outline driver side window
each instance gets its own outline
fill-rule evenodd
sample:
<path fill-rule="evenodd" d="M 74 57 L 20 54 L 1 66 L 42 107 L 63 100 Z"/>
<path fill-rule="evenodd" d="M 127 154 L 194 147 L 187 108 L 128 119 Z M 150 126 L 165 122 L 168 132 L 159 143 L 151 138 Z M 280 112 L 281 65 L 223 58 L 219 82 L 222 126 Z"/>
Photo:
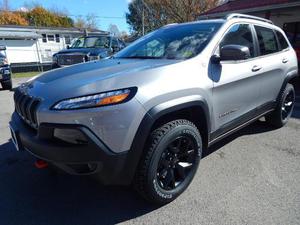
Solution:
<path fill-rule="evenodd" d="M 219 46 L 219 48 L 221 48 L 226 45 L 239 45 L 248 47 L 250 51 L 250 58 L 253 58 L 254 56 L 254 43 L 250 25 L 248 24 L 237 24 L 233 26 L 232 26 L 223 39 Z"/>

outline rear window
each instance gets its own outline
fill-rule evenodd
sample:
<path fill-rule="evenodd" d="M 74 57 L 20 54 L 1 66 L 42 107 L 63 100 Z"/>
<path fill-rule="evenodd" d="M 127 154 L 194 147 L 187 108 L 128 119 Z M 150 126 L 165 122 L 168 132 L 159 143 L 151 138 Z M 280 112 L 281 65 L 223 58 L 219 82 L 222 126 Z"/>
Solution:
<path fill-rule="evenodd" d="M 285 38 L 281 32 L 277 31 L 275 31 L 279 42 L 280 48 L 280 50 L 283 50 L 289 47 L 289 46 Z"/>
<path fill-rule="evenodd" d="M 278 52 L 279 50 L 275 34 L 272 29 L 267 28 L 258 26 L 255 26 L 255 28 L 257 35 L 259 46 L 261 56 L 262 55 L 266 55 Z"/>

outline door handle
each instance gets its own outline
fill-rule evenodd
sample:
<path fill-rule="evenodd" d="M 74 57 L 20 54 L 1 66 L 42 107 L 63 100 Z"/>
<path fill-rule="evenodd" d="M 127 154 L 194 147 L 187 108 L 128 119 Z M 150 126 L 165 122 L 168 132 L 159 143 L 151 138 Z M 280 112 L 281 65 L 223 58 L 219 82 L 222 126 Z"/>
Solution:
<path fill-rule="evenodd" d="M 262 69 L 262 67 L 260 66 L 255 65 L 254 67 L 253 65 L 252 72 L 256 72 Z"/>
<path fill-rule="evenodd" d="M 282 61 L 282 63 L 287 63 L 288 61 L 288 59 L 287 58 L 283 58 Z"/>

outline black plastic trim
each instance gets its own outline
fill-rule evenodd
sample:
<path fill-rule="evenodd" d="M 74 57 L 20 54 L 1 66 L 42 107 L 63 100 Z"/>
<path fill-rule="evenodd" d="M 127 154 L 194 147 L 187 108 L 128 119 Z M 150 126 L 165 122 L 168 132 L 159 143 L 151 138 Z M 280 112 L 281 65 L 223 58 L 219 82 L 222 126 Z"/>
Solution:
<path fill-rule="evenodd" d="M 125 173 L 124 175 L 128 181 L 132 182 L 143 152 L 145 147 L 148 136 L 150 133 L 153 126 L 157 120 L 163 116 L 176 111 L 196 106 L 201 106 L 205 114 L 208 131 L 208 135 L 210 133 L 210 129 L 209 110 L 206 101 L 202 100 L 193 101 L 182 103 L 175 105 L 163 107 L 160 105 L 154 107 L 147 112 L 142 120 L 134 138 L 133 142 L 131 146 L 130 150 L 127 155 L 127 158 L 124 169 Z"/>
<path fill-rule="evenodd" d="M 210 137 L 211 137 L 209 144 L 210 145 L 224 138 L 233 133 L 233 132 L 236 128 L 241 127 L 238 129 L 240 129 L 249 124 L 249 122 L 256 121 L 252 119 L 254 119 L 262 115 L 267 112 L 274 110 L 276 106 L 276 102 L 272 101 L 262 105 L 237 118 L 229 122 L 221 127 L 217 130 L 211 133 Z"/>

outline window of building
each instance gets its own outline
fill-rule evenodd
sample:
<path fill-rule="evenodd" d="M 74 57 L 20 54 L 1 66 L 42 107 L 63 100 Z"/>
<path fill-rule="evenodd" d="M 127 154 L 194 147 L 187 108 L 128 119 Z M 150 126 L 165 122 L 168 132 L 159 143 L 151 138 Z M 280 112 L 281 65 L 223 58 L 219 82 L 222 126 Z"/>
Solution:
<path fill-rule="evenodd" d="M 249 24 L 237 24 L 233 26 L 232 26 L 225 36 L 220 44 L 220 47 L 222 47 L 226 45 L 239 45 L 248 47 L 250 52 L 251 58 L 255 57 L 254 56 L 254 43 L 251 28 Z"/>
<path fill-rule="evenodd" d="M 277 42 L 274 31 L 271 29 L 263 27 L 257 26 L 255 26 L 255 28 L 257 35 L 260 52 L 261 55 L 266 55 L 274 53 L 279 51 L 278 45 Z"/>
<path fill-rule="evenodd" d="M 71 43 L 71 39 L 70 36 L 64 36 L 65 40 L 65 44 L 68 45 L 72 44 Z"/>
<path fill-rule="evenodd" d="M 47 38 L 46 34 L 42 34 L 42 42 L 46 43 L 47 42 Z"/>
<path fill-rule="evenodd" d="M 60 42 L 60 38 L 59 34 L 55 34 L 55 40 L 58 44 Z"/>
<path fill-rule="evenodd" d="M 54 35 L 47 35 L 48 41 L 54 42 L 55 38 L 54 40 Z"/>
<path fill-rule="evenodd" d="M 300 48 L 300 22 L 292 22 L 290 23 L 285 23 L 283 27 L 283 29 L 285 32 L 289 40 L 294 48 Z"/>

